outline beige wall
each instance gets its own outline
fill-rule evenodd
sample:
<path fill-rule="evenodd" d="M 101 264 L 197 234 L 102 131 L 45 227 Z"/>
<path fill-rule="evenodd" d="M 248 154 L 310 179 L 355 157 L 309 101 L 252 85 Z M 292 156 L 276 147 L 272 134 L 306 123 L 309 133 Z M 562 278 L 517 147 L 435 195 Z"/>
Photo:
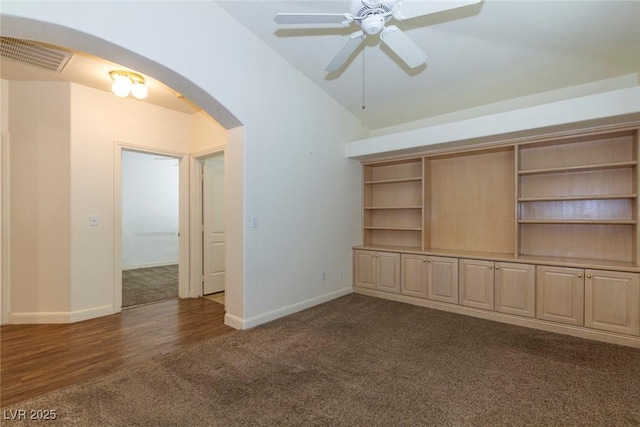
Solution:
<path fill-rule="evenodd" d="M 0 78 L 0 324 L 8 323 L 8 307 L 6 307 L 8 300 L 8 290 L 6 286 L 8 281 L 6 276 L 8 270 L 6 264 L 5 256 L 7 253 L 7 227 L 6 222 L 7 218 L 6 211 L 7 204 L 6 204 L 8 176 L 7 144 L 8 110 L 8 81 Z"/>
<path fill-rule="evenodd" d="M 70 215 L 70 112 L 68 107 L 70 100 L 70 86 L 64 83 L 11 82 L 9 86 L 9 129 L 11 134 L 10 149 L 10 206 L 11 262 L 10 266 L 11 298 L 10 312 L 28 318 L 34 313 L 44 313 L 53 318 L 70 310 L 70 232 L 71 228 Z"/>
<path fill-rule="evenodd" d="M 27 322 L 61 322 L 99 316 L 113 312 L 114 272 L 114 157 L 116 142 L 188 154 L 193 146 L 203 150 L 226 142 L 226 131 L 210 118 L 176 112 L 131 99 L 119 99 L 109 93 L 74 84 L 19 82 L 11 81 L 9 102 L 11 142 L 12 195 L 11 200 L 12 263 L 10 321 L 14 323 Z M 89 217 L 97 214 L 99 221 L 97 228 L 90 226 Z"/>
<path fill-rule="evenodd" d="M 210 149 L 213 147 L 219 147 L 227 145 L 227 130 L 205 113 L 201 111 L 192 115 L 192 134 L 191 153 L 195 153 Z"/>
<path fill-rule="evenodd" d="M 71 219 L 71 270 L 73 287 L 72 294 L 72 309 L 75 313 L 93 309 L 98 316 L 113 306 L 114 256 L 114 143 L 118 142 L 188 154 L 191 143 L 191 116 L 131 99 L 120 99 L 110 93 L 72 84 L 71 89 Z M 90 215 L 98 215 L 100 225 L 96 227 L 89 226 Z"/>

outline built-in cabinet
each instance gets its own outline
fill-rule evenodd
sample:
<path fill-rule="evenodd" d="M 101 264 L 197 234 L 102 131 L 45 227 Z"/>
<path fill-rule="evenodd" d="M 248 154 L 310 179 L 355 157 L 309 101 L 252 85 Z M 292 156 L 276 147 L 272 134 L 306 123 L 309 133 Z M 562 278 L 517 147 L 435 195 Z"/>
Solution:
<path fill-rule="evenodd" d="M 427 256 L 423 255 L 403 254 L 401 256 L 401 294 L 406 295 L 423 298 L 428 298 L 428 271 Z"/>
<path fill-rule="evenodd" d="M 537 287 L 537 296 L 536 300 L 537 304 L 536 317 L 540 319 L 549 320 L 560 323 L 583 326 L 584 322 L 584 289 L 583 270 L 579 269 L 562 267 L 539 266 L 537 269 L 537 275 L 536 279 Z"/>
<path fill-rule="evenodd" d="M 494 264 L 492 261 L 461 259 L 459 265 L 460 265 L 459 282 L 459 304 L 489 310 L 494 310 Z"/>
<path fill-rule="evenodd" d="M 585 326 L 596 329 L 633 335 L 640 335 L 640 275 L 631 273 L 593 270 L 586 270 L 584 274 L 585 282 Z"/>
<path fill-rule="evenodd" d="M 428 298 L 437 301 L 457 304 L 459 299 L 458 282 L 458 259 L 449 257 L 440 257 L 430 256 L 427 261 L 428 267 Z"/>
<path fill-rule="evenodd" d="M 372 251 L 356 251 L 354 257 L 355 261 L 356 285 L 362 287 L 396 293 L 400 292 L 400 254 L 395 253 Z"/>
<path fill-rule="evenodd" d="M 363 163 L 363 245 L 355 248 L 355 289 L 380 296 L 395 294 L 396 299 L 513 323 L 639 346 L 640 324 L 640 251 L 638 150 L 638 127 L 619 128 L 502 143 L 489 147 L 436 150 L 414 157 Z"/>
<path fill-rule="evenodd" d="M 535 317 L 536 298 L 535 275 L 535 265 L 526 264 L 497 262 L 495 264 L 495 310 L 499 312 L 532 318 Z"/>

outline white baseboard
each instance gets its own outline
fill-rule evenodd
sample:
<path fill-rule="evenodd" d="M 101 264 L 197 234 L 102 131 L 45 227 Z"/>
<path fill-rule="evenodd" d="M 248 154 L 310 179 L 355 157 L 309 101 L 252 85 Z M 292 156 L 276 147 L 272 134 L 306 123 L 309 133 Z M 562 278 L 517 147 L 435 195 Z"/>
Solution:
<path fill-rule="evenodd" d="M 248 329 L 271 321 L 306 309 L 352 293 L 353 293 L 353 287 L 348 287 L 300 302 L 246 319 L 241 318 L 228 313 L 225 316 L 225 324 L 236 329 Z"/>
<path fill-rule="evenodd" d="M 14 313 L 9 313 L 9 324 L 40 324 L 63 323 L 71 323 L 90 319 L 112 314 L 114 313 L 112 304 L 98 307 L 70 312 L 36 312 Z"/>
<path fill-rule="evenodd" d="M 168 261 L 151 263 L 132 265 L 123 265 L 122 268 L 123 271 L 130 270 L 146 268 L 159 267 L 165 266 L 176 265 L 179 263 L 178 260 L 174 260 L 176 261 Z"/>
<path fill-rule="evenodd" d="M 229 314 L 231 313 L 226 313 L 224 318 L 224 322 L 226 325 L 231 327 L 235 329 L 244 329 L 243 326 L 243 319 L 239 317 Z"/>

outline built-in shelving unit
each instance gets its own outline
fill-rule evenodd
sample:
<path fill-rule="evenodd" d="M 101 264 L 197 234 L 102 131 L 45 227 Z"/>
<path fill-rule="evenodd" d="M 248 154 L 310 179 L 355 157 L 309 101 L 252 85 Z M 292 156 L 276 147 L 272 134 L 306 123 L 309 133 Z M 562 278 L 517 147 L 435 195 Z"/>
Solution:
<path fill-rule="evenodd" d="M 405 161 L 368 165 L 363 168 L 364 180 L 364 240 L 366 244 L 386 246 L 403 246 L 417 249 L 421 249 L 423 219 L 422 215 L 423 207 L 423 184 L 422 159 L 412 159 Z"/>
<path fill-rule="evenodd" d="M 488 319 L 627 345 L 640 348 L 640 181 L 638 169 L 640 127 L 632 126 L 501 144 L 490 147 L 456 149 L 423 153 L 420 157 L 367 163 L 363 164 L 363 244 L 354 248 L 354 290 L 360 293 Z"/>
<path fill-rule="evenodd" d="M 638 214 L 638 129 L 631 127 L 627 129 L 580 134 L 525 143 L 520 142 L 497 147 L 427 154 L 418 158 L 366 163 L 363 169 L 364 194 L 363 215 L 364 246 L 377 248 L 402 247 L 413 252 L 494 254 L 501 257 L 526 257 L 583 259 L 614 263 L 624 262 L 631 266 L 640 264 Z"/>
<path fill-rule="evenodd" d="M 519 255 L 538 256 L 564 256 L 615 261 L 637 262 L 637 196 L 638 178 L 637 131 L 632 130 L 609 134 L 587 135 L 559 141 L 550 141 L 518 147 L 518 193 Z"/>

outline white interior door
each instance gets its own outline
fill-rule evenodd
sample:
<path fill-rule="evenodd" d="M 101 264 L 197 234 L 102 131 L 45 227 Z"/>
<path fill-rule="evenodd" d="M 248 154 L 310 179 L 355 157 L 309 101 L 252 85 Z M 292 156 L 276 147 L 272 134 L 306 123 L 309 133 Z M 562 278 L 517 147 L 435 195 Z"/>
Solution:
<path fill-rule="evenodd" d="M 208 158 L 203 161 L 203 295 L 225 291 L 225 241 L 224 218 L 224 154 L 219 154 Z"/>

